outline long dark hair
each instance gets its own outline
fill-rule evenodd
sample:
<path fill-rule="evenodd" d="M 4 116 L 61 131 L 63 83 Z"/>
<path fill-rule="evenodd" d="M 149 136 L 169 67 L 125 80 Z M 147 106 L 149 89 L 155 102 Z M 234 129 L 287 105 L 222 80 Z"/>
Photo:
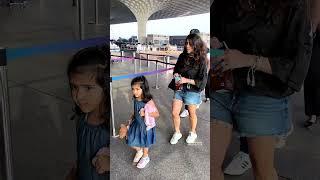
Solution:
<path fill-rule="evenodd" d="M 110 89 L 109 83 L 107 82 L 106 81 L 107 72 L 108 70 L 106 66 L 109 63 L 106 63 L 108 57 L 106 53 L 97 47 L 91 47 L 80 50 L 76 53 L 72 58 L 68 65 L 67 70 L 67 74 L 70 82 L 71 75 L 74 73 L 80 73 L 80 74 L 89 72 L 95 74 L 96 82 L 103 89 L 104 97 L 100 106 L 101 118 L 105 119 L 105 120 L 109 119 L 110 115 L 110 109 L 108 108 L 110 103 L 109 89 Z M 74 109 L 74 111 L 76 115 L 80 115 L 85 114 L 81 111 L 80 107 L 75 104 Z"/>
<path fill-rule="evenodd" d="M 283 14 L 283 10 L 287 10 L 290 7 L 299 6 L 303 4 L 310 4 L 309 0 L 215 0 L 212 4 L 210 8 L 210 11 L 214 12 L 216 14 L 227 14 L 230 18 L 234 18 L 233 16 L 243 17 L 242 16 L 242 14 L 255 13 L 256 13 L 258 9 L 262 10 L 267 13 L 265 15 L 264 13 L 264 18 L 276 18 L 282 14 Z"/>
<path fill-rule="evenodd" d="M 206 62 L 207 60 L 207 47 L 206 45 L 199 35 L 195 34 L 190 34 L 186 37 L 185 44 L 183 54 L 188 57 L 193 58 L 194 58 L 197 63 L 199 63 L 202 61 Z M 190 45 L 193 49 L 193 52 L 189 54 L 188 54 L 187 50 L 186 45 L 188 42 L 188 40 Z"/>
<path fill-rule="evenodd" d="M 283 15 L 283 13 L 291 7 L 295 7 L 310 3 L 309 0 L 269 0 L 265 1 L 261 0 L 236 0 L 239 2 L 235 4 L 237 4 L 239 13 L 248 12 L 252 11 L 252 12 L 256 11 L 258 6 L 266 11 L 265 18 L 271 19 L 275 19 Z M 308 8 L 309 7 L 307 5 L 306 8 Z M 304 3 L 302 2 L 305 1 Z M 308 9 L 306 10 L 309 11 Z"/>
<path fill-rule="evenodd" d="M 131 86 L 136 85 L 134 84 L 139 84 L 141 89 L 142 89 L 142 97 L 143 95 L 142 101 L 146 103 L 152 99 L 153 98 L 150 92 L 148 82 L 146 78 L 144 77 L 146 76 L 141 76 L 134 78 L 131 82 Z M 134 96 L 133 98 L 135 98 Z"/>

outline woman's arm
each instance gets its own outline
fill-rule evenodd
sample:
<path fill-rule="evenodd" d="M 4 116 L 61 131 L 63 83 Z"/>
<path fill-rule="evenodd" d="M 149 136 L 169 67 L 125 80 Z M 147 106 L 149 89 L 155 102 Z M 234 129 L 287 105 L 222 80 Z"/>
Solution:
<path fill-rule="evenodd" d="M 195 85 L 195 81 L 193 79 L 189 79 L 187 78 L 181 77 L 181 84 L 187 83 L 190 84 Z"/>
<path fill-rule="evenodd" d="M 222 69 L 225 71 L 231 69 L 246 67 L 254 67 L 258 70 L 272 75 L 280 80 L 296 91 L 299 91 L 301 87 L 308 70 L 311 56 L 312 46 L 312 33 L 310 20 L 310 16 L 307 12 L 307 6 L 304 1 L 299 1 L 300 4 L 296 4 L 296 8 L 292 9 L 292 12 L 290 21 L 286 29 L 286 37 L 283 38 L 283 45 L 279 46 L 281 53 L 276 57 L 260 57 L 260 58 L 256 55 L 252 55 L 244 54 L 237 50 L 226 50 L 225 55 L 216 59 L 224 62 L 216 68 L 215 71 Z"/>
<path fill-rule="evenodd" d="M 256 70 L 264 72 L 270 74 L 272 74 L 272 69 L 269 60 L 269 58 L 255 55 L 248 54 L 244 54 L 241 52 L 237 50 L 227 50 L 225 53 L 225 55 L 218 59 L 225 61 L 223 62 L 225 63 L 219 66 L 223 66 L 224 71 L 226 71 L 230 69 L 235 69 L 245 67 L 252 67 L 254 66 Z M 229 62 L 233 60 L 230 59 L 236 59 L 233 61 L 238 61 L 236 62 Z"/>
<path fill-rule="evenodd" d="M 272 75 L 276 77 L 296 91 L 299 91 L 307 74 L 311 57 L 313 42 L 312 40 L 313 38 L 310 21 L 310 15 L 308 10 L 307 12 L 307 1 L 300 1 L 301 4 L 299 4 L 291 20 L 291 22 L 287 30 L 287 36 L 284 49 L 283 56 L 279 57 L 268 57 L 272 72 Z"/>
<path fill-rule="evenodd" d="M 206 85 L 208 76 L 207 64 L 206 62 L 202 62 L 200 66 L 200 70 L 199 73 L 195 79 L 190 79 L 182 77 L 181 80 L 181 84 L 188 83 L 196 86 L 200 89 L 204 89 Z"/>
<path fill-rule="evenodd" d="M 181 64 L 182 66 L 183 60 L 182 54 L 180 54 L 174 67 L 173 74 L 174 76 L 177 72 L 177 74 L 180 74 Z"/>

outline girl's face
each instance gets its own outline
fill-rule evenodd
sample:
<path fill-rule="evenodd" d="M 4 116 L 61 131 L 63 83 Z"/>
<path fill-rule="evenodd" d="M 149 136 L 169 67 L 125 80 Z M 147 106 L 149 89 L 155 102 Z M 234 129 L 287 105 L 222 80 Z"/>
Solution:
<path fill-rule="evenodd" d="M 104 95 L 103 90 L 103 88 L 96 83 L 96 75 L 92 74 L 94 73 L 72 73 L 70 78 L 70 82 L 72 97 L 75 103 L 78 105 L 82 112 L 86 113 L 93 112 L 98 112 L 99 110 L 100 104 L 102 103 Z"/>
<path fill-rule="evenodd" d="M 142 99 L 143 93 L 142 88 L 141 90 L 140 84 L 136 83 L 138 84 L 133 84 L 132 87 L 132 92 L 134 97 L 140 99 Z"/>
<path fill-rule="evenodd" d="M 193 48 L 190 43 L 190 42 L 189 38 L 186 42 L 185 46 L 188 54 L 192 53 L 194 51 Z"/>

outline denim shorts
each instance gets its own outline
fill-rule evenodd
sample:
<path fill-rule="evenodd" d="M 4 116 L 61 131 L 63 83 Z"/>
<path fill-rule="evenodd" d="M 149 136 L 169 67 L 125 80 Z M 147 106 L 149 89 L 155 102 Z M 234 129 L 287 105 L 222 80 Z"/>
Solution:
<path fill-rule="evenodd" d="M 215 92 L 211 93 L 210 102 L 210 116 L 211 120 L 226 123 L 232 126 L 239 132 L 240 136 L 250 137 L 261 136 L 265 136 L 282 135 L 287 134 L 291 127 L 291 121 L 289 115 L 289 110 L 288 97 L 278 99 L 265 96 L 260 96 L 245 92 L 234 93 L 230 91 L 225 92 Z"/>
<path fill-rule="evenodd" d="M 194 92 L 186 90 L 178 90 L 180 91 L 175 91 L 174 95 L 174 99 L 181 100 L 186 105 L 197 105 L 201 103 L 201 97 L 200 92 Z"/>

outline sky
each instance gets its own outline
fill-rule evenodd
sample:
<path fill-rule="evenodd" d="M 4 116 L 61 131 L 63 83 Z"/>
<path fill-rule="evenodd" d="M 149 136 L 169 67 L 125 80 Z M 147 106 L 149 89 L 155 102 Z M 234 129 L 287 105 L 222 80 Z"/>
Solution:
<path fill-rule="evenodd" d="M 167 19 L 151 20 L 147 21 L 147 28 L 146 33 L 149 34 L 174 35 L 187 35 L 191 29 L 198 29 L 202 32 L 209 33 L 210 31 L 210 13 L 202 14 L 197 15 L 180 17 Z M 110 33 L 111 39 L 118 39 L 119 37 L 128 39 L 132 36 L 137 36 L 138 32 L 137 22 L 127 23 L 111 25 L 110 28 Z"/>

